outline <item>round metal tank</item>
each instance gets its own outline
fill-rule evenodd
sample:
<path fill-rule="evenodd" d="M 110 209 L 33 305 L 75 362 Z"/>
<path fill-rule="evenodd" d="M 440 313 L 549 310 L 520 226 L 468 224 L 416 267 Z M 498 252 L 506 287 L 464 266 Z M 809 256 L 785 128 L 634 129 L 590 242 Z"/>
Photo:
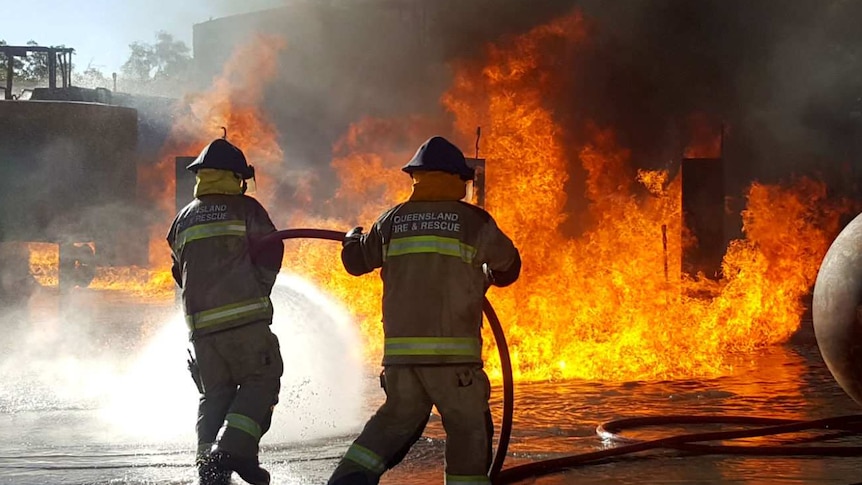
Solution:
<path fill-rule="evenodd" d="M 0 101 L 0 207 L 0 241 L 33 241 L 63 243 L 93 242 L 101 260 L 114 264 L 130 264 L 130 259 L 140 260 L 140 255 L 132 255 L 124 241 L 141 235 L 130 231 L 141 231 L 142 224 L 138 219 L 136 180 L 138 121 L 136 109 L 101 104 L 60 101 Z"/>
<path fill-rule="evenodd" d="M 819 271 L 815 284 L 813 304 L 813 320 L 816 339 L 823 358 L 838 384 L 858 403 L 862 404 L 862 320 L 859 315 L 862 310 L 862 213 L 844 228 L 832 244 L 825 257 Z"/>

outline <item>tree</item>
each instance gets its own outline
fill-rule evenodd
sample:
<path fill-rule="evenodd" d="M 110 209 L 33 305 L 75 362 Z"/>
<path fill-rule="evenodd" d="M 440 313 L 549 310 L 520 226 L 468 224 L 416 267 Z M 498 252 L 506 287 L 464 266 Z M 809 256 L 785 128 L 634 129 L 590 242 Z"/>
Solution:
<path fill-rule="evenodd" d="M 22 75 L 25 80 L 35 82 L 47 80 L 49 76 L 48 61 L 48 52 L 31 52 L 27 55 Z M 38 42 L 31 40 L 25 45 L 33 47 L 38 46 Z"/>
<path fill-rule="evenodd" d="M 107 77 L 98 69 L 92 66 L 88 66 L 82 73 L 73 72 L 72 84 L 76 86 L 91 88 L 96 88 L 98 87 L 110 89 L 112 85 L 112 80 Z"/>
<path fill-rule="evenodd" d="M 122 74 L 135 81 L 153 81 L 182 80 L 188 72 L 191 62 L 190 49 L 184 42 L 175 40 L 172 35 L 164 31 L 159 31 L 156 35 L 155 45 L 142 42 L 135 42 L 129 45 L 131 52 L 128 59 L 121 68 Z"/>
<path fill-rule="evenodd" d="M 176 79 L 185 76 L 187 73 L 191 62 L 190 49 L 184 42 L 174 40 L 173 36 L 161 30 L 157 35 L 157 42 L 154 47 L 154 51 L 157 68 L 154 78 L 159 79 Z"/>
<path fill-rule="evenodd" d="M 6 56 L 0 55 L 0 79 L 5 85 L 7 70 L 8 63 L 8 59 Z M 14 57 L 13 68 L 14 72 L 14 76 L 20 76 L 24 69 L 24 61 L 18 57 Z M 8 45 L 5 40 L 0 40 L 0 46 L 4 46 Z"/>
<path fill-rule="evenodd" d="M 150 80 L 155 65 L 154 54 L 152 46 L 139 42 L 134 42 L 129 45 L 131 52 L 129 59 L 125 62 L 121 68 L 122 73 L 127 76 L 136 81 L 145 81 Z"/>

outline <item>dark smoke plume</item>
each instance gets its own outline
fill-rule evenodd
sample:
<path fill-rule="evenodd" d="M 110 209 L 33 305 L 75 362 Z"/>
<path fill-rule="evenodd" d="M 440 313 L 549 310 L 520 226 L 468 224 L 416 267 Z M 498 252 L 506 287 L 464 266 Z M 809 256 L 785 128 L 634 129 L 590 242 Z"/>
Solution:
<path fill-rule="evenodd" d="M 335 141 L 346 132 L 347 126 L 365 116 L 392 117 L 421 114 L 445 118 L 438 101 L 450 84 L 450 62 L 460 59 L 480 59 L 486 45 L 579 9 L 591 27 L 587 43 L 572 51 L 561 51 L 553 68 L 562 88 L 548 94 L 547 103 L 563 127 L 577 175 L 577 149 L 585 142 L 586 124 L 613 128 L 621 145 L 631 150 L 633 163 L 638 167 L 675 169 L 691 136 L 693 114 L 726 126 L 724 156 L 727 162 L 727 194 L 739 198 L 750 181 L 776 182 L 797 174 L 813 174 L 830 183 L 833 191 L 855 194 L 862 139 L 862 30 L 856 26 L 862 15 L 862 2 L 835 0 L 748 1 L 744 0 L 633 0 L 619 3 L 599 0 L 499 0 L 369 1 L 360 2 L 286 2 L 287 8 L 217 20 L 195 26 L 195 56 L 204 81 L 237 44 L 257 31 L 279 33 L 288 38 L 279 79 L 270 88 L 266 109 L 282 134 L 285 157 L 310 166 L 326 167 Z M 571 191 L 579 192 L 575 175 Z"/>

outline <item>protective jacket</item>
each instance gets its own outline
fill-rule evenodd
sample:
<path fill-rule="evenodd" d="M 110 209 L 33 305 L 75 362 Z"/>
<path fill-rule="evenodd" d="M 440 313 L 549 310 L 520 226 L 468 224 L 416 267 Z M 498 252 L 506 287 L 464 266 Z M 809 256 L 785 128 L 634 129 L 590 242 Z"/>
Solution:
<path fill-rule="evenodd" d="M 520 268 L 520 256 L 512 242 L 497 226 L 492 216 L 481 208 L 456 200 L 412 200 L 396 206 L 380 216 L 368 233 L 357 239 L 346 241 L 342 253 L 343 264 L 350 274 L 360 275 L 382 266 L 381 276 L 384 283 L 382 312 L 385 338 L 383 365 L 481 363 L 481 348 L 482 302 L 488 283 L 483 264 L 495 272 L 495 285 L 506 286 L 517 279 Z"/>
<path fill-rule="evenodd" d="M 172 272 L 177 284 L 181 287 L 184 307 L 191 341 L 200 336 L 260 321 L 271 323 L 273 312 L 269 296 L 281 264 L 283 249 L 281 241 L 262 247 L 258 242 L 260 238 L 276 230 L 265 209 L 253 198 L 238 194 L 211 194 L 199 196 L 178 213 L 166 238 L 172 249 L 173 264 Z"/>

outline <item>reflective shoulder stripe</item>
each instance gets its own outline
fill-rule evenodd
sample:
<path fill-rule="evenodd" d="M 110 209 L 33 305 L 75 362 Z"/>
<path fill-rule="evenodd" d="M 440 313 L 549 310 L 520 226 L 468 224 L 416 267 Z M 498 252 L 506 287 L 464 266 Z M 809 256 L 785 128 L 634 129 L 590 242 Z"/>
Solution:
<path fill-rule="evenodd" d="M 385 338 L 384 343 L 384 355 L 394 356 L 399 355 L 426 356 L 430 355 L 437 356 L 466 356 L 481 357 L 481 346 L 478 338 L 470 338 L 422 337 L 400 337 L 398 338 Z"/>
<path fill-rule="evenodd" d="M 211 237 L 226 236 L 244 236 L 247 231 L 245 222 L 241 220 L 232 220 L 194 225 L 184 230 L 177 235 L 174 245 L 174 251 L 178 253 L 186 243 L 193 241 Z"/>
<path fill-rule="evenodd" d="M 376 453 L 360 445 L 353 443 L 345 454 L 344 458 L 358 464 L 364 468 L 369 470 L 378 475 L 381 475 L 386 469 L 383 459 Z"/>
<path fill-rule="evenodd" d="M 217 325 L 258 315 L 262 317 L 267 317 L 271 304 L 269 297 L 262 297 L 235 303 L 218 307 L 186 316 L 186 322 L 191 331 L 199 330 Z"/>
<path fill-rule="evenodd" d="M 487 475 L 454 475 L 446 474 L 446 478 L 445 483 L 448 485 L 488 485 L 492 483 Z"/>
<path fill-rule="evenodd" d="M 236 428 L 252 436 L 256 440 L 260 440 L 262 433 L 261 426 L 251 418 L 242 414 L 232 413 L 228 413 L 225 418 L 224 426 Z"/>
<path fill-rule="evenodd" d="M 462 242 L 456 238 L 428 235 L 422 236 L 414 236 L 392 239 L 384 251 L 385 258 L 384 259 L 408 254 L 425 253 L 434 253 L 449 256 L 458 257 L 467 263 L 471 263 L 475 257 L 477 250 L 473 247 Z"/>

